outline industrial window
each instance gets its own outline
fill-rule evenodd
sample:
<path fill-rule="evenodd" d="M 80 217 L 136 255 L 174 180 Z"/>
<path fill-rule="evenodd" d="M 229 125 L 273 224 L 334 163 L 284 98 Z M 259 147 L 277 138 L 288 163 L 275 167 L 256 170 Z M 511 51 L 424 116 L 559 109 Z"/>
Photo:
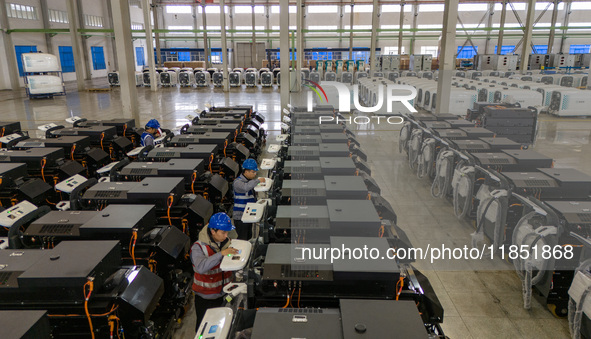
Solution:
<path fill-rule="evenodd" d="M 106 69 L 104 54 L 103 47 L 101 46 L 92 46 L 91 49 L 93 68 L 95 70 L 101 70 Z"/>
<path fill-rule="evenodd" d="M 547 2 L 538 2 L 537 4 L 536 2 L 535 10 L 544 10 L 548 4 Z M 564 8 L 564 4 L 562 1 L 558 6 L 558 10 L 563 10 Z M 549 8 L 548 6 L 548 10 L 553 10 L 554 6 L 551 2 Z M 576 4 L 574 3 L 571 5 L 573 6 Z M 571 9 L 575 9 L 573 8 L 571 7 Z"/>
<path fill-rule="evenodd" d="M 458 46 L 457 53 L 457 57 L 455 58 L 462 59 L 470 59 L 474 57 L 477 53 L 478 46 L 474 47 L 470 46 L 463 46 Z"/>
<path fill-rule="evenodd" d="M 238 6 L 234 6 L 234 13 L 239 14 L 252 14 L 252 9 L 253 7 L 248 5 L 236 5 Z M 254 6 L 254 12 L 256 14 L 264 14 L 264 6 L 258 5 L 259 6 Z"/>
<path fill-rule="evenodd" d="M 137 47 L 135 48 L 136 52 L 136 62 L 137 66 L 143 66 L 145 65 L 144 52 L 144 48 L 142 47 Z"/>
<path fill-rule="evenodd" d="M 429 54 L 433 56 L 433 57 L 437 57 L 438 50 L 438 46 L 421 46 L 421 54 Z"/>
<path fill-rule="evenodd" d="M 460 3 L 458 7 L 458 11 L 487 11 L 488 9 L 488 4 L 467 3 L 466 3 Z"/>
<path fill-rule="evenodd" d="M 458 23 L 456 26 L 457 29 L 461 29 L 463 28 L 467 30 L 468 29 L 475 29 L 479 27 L 484 25 L 474 24 L 464 24 L 462 28 L 462 25 Z"/>
<path fill-rule="evenodd" d="M 238 30 L 251 30 L 252 28 L 252 26 L 235 26 L 235 29 Z M 255 26 L 254 29 L 257 30 L 264 30 L 264 26 Z M 294 27 L 296 26 L 291 26 Z"/>
<path fill-rule="evenodd" d="M 143 30 L 144 28 L 144 27 L 143 23 L 133 22 L 132 21 L 131 28 L 133 30 Z"/>
<path fill-rule="evenodd" d="M 280 26 L 272 26 L 271 29 L 274 30 L 280 30 Z M 289 30 L 296 30 L 297 28 L 297 26 L 289 26 Z"/>
<path fill-rule="evenodd" d="M 572 3 L 571 4 L 571 10 L 591 10 L 591 2 L 574 2 Z M 562 6 L 562 3 L 561 4 Z M 559 8 L 560 10 L 560 7 Z"/>
<path fill-rule="evenodd" d="M 167 26 L 167 29 L 170 30 L 193 30 L 193 26 Z M 194 34 L 191 32 L 171 32 L 167 34 L 178 34 L 176 35 L 185 34 Z"/>
<path fill-rule="evenodd" d="M 590 53 L 591 45 L 587 44 L 585 45 L 570 45 L 570 49 L 569 53 L 571 54 L 575 54 Z"/>
<path fill-rule="evenodd" d="M 142 5 L 141 4 L 142 0 L 129 0 L 129 3 L 130 7 L 142 8 Z"/>
<path fill-rule="evenodd" d="M 395 54 L 404 54 L 405 52 L 405 48 L 403 45 L 402 48 L 401 53 L 398 52 L 398 47 L 396 46 L 387 46 L 385 47 L 384 48 L 384 53 L 382 53 L 386 55 Z"/>
<path fill-rule="evenodd" d="M 62 23 L 69 23 L 68 16 L 66 11 L 62 11 L 50 9 L 48 10 L 49 18 L 49 22 Z"/>
<path fill-rule="evenodd" d="M 381 24 L 380 29 L 399 29 L 399 25 L 382 25 Z M 410 27 L 410 25 L 403 25 L 403 29 L 411 28 Z"/>
<path fill-rule="evenodd" d="M 516 11 L 525 11 L 526 9 L 526 4 L 524 3 L 512 3 Z M 499 13 L 502 9 L 502 4 L 497 3 L 494 7 L 494 11 L 499 11 Z M 511 3 L 510 5 L 508 2 L 507 7 L 507 11 L 510 12 L 512 11 Z"/>
<path fill-rule="evenodd" d="M 426 24 L 422 25 L 417 25 L 417 28 L 422 29 L 442 29 L 443 27 L 443 25 L 441 24 Z"/>
<path fill-rule="evenodd" d="M 37 20 L 37 11 L 36 7 L 17 4 L 11 3 L 6 4 L 7 15 L 9 18 L 13 18 L 33 20 Z"/>
<path fill-rule="evenodd" d="M 373 5 L 354 5 L 353 8 L 354 13 L 373 13 Z M 350 13 L 351 11 L 351 6 L 349 5 L 344 5 L 345 7 L 345 13 Z"/>
<path fill-rule="evenodd" d="M 192 12 L 192 6 L 188 5 L 166 5 L 166 13 L 169 14 L 191 14 Z"/>
<path fill-rule="evenodd" d="M 324 26 L 316 25 L 312 25 L 307 27 L 308 30 L 336 30 L 337 28 L 337 26 L 335 25 L 328 25 Z"/>
<path fill-rule="evenodd" d="M 310 5 L 312 6 L 308 6 L 308 13 L 337 13 L 338 11 L 338 6 L 334 5 Z"/>
<path fill-rule="evenodd" d="M 370 30 L 372 29 L 372 25 L 354 25 L 353 28 L 355 30 Z M 350 29 L 351 26 L 350 25 L 346 25 L 345 24 L 344 29 Z"/>
<path fill-rule="evenodd" d="M 548 46 L 546 45 L 535 45 L 535 50 L 532 49 L 532 53 L 537 54 L 547 54 L 548 50 Z"/>
<path fill-rule="evenodd" d="M 219 52 L 214 52 L 212 51 L 210 55 L 211 57 L 211 63 L 216 64 L 220 64 L 223 62 L 222 57 L 221 51 Z"/>
<path fill-rule="evenodd" d="M 73 54 L 72 46 L 59 46 L 59 54 L 62 71 L 63 72 L 65 73 L 70 72 L 75 72 L 75 66 Z"/>
<path fill-rule="evenodd" d="M 219 5 L 207 5 L 209 6 L 205 6 L 205 13 L 208 14 L 220 14 L 220 9 Z M 228 6 L 224 6 L 224 13 L 228 13 Z M 199 7 L 198 10 L 199 13 L 203 12 L 202 11 L 201 7 Z"/>
<path fill-rule="evenodd" d="M 426 5 L 422 4 L 420 5 L 419 6 L 419 12 L 443 12 L 444 8 L 444 5 L 442 4 L 428 4 Z"/>
<path fill-rule="evenodd" d="M 103 27 L 103 19 L 102 17 L 93 15 L 85 14 L 84 17 L 84 22 L 85 26 L 98 27 Z"/>
<path fill-rule="evenodd" d="M 21 54 L 26 53 L 30 53 L 37 52 L 37 46 L 32 46 L 17 45 L 15 48 L 16 55 L 19 73 L 20 76 L 24 76 L 23 68 L 22 63 L 22 59 Z"/>
<path fill-rule="evenodd" d="M 189 51 L 179 51 L 178 54 L 178 61 L 191 61 L 191 52 Z"/>
<path fill-rule="evenodd" d="M 280 13 L 280 6 L 274 5 L 276 6 L 271 6 L 271 13 L 276 14 Z M 289 8 L 289 13 L 297 13 L 297 11 L 296 6 L 292 5 L 290 5 Z"/>
<path fill-rule="evenodd" d="M 400 5 L 382 5 L 382 13 L 395 12 L 400 12 Z M 405 5 L 404 8 L 404 12 L 412 12 L 412 5 Z"/>
<path fill-rule="evenodd" d="M 503 55 L 512 54 L 514 49 L 515 49 L 515 45 L 503 45 L 501 48 L 501 55 Z M 496 55 L 497 51 L 497 47 L 499 46 L 495 46 L 495 50 L 494 52 Z"/>

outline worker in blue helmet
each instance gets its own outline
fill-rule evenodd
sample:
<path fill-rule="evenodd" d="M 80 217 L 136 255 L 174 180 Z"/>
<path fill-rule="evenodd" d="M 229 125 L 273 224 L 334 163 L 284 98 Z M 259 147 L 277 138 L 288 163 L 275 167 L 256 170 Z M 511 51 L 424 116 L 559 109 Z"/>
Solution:
<path fill-rule="evenodd" d="M 142 147 L 149 146 L 154 146 L 155 144 L 155 135 L 157 138 L 160 134 L 160 125 L 157 119 L 152 119 L 147 122 L 145 126 L 144 132 L 141 136 L 141 145 Z"/>
<path fill-rule="evenodd" d="M 220 267 L 223 257 L 238 254 L 238 250 L 231 247 L 231 240 L 229 236 L 235 228 L 230 217 L 226 214 L 221 212 L 212 215 L 207 226 L 200 231 L 198 239 L 193 245 L 191 249 L 191 257 L 194 273 L 192 288 L 195 295 L 195 308 L 197 317 L 196 328 L 196 332 L 207 309 L 215 307 L 221 307 L 223 302 L 223 287 L 227 284 L 231 282 L 232 272 L 222 272 Z"/>
<path fill-rule="evenodd" d="M 244 161 L 242 165 L 243 170 L 242 174 L 235 179 L 233 183 L 234 204 L 233 211 L 233 219 L 236 226 L 239 239 L 248 240 L 252 237 L 252 224 L 248 223 L 243 223 L 241 219 L 247 203 L 256 201 L 254 189 L 259 183 L 264 183 L 266 178 L 257 178 L 258 165 L 255 160 L 249 158 Z"/>

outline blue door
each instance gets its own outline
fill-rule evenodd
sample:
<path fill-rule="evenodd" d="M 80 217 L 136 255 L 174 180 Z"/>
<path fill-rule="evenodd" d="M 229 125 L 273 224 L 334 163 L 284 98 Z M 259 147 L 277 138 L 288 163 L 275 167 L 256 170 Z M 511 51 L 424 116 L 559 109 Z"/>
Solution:
<path fill-rule="evenodd" d="M 16 55 L 18 66 L 19 74 L 20 76 L 24 76 L 24 74 L 21 55 L 24 53 L 30 53 L 37 52 L 37 46 L 32 46 L 16 45 L 15 48 Z"/>

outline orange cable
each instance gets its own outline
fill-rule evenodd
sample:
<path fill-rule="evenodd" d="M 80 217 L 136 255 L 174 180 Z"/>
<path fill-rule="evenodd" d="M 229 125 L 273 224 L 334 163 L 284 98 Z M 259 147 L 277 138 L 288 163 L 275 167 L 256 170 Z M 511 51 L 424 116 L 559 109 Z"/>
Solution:
<path fill-rule="evenodd" d="M 93 281 L 89 280 L 84 286 L 85 301 L 84 304 L 85 311 L 88 321 L 92 339 L 94 339 L 95 338 L 93 326 L 91 316 L 88 309 L 88 302 L 94 288 Z M 86 287 L 89 286 L 89 291 L 87 295 L 86 293 Z"/>
<path fill-rule="evenodd" d="M 71 160 L 74 160 L 74 154 L 76 147 L 76 146 L 74 143 L 71 150 Z"/>
<path fill-rule="evenodd" d="M 174 200 L 174 196 L 172 195 L 170 195 L 167 199 L 167 216 L 169 221 L 169 225 L 173 226 L 172 225 L 172 223 L 170 213 L 171 208 Z"/>
<path fill-rule="evenodd" d="M 42 159 L 41 164 L 41 171 L 42 177 L 44 182 L 46 182 L 46 180 L 44 174 L 44 168 L 47 162 L 46 158 Z"/>
<path fill-rule="evenodd" d="M 287 301 L 286 304 L 281 308 L 285 308 L 283 309 L 287 308 L 287 305 L 288 307 L 290 301 L 289 290 L 288 291 L 287 297 Z"/>
<path fill-rule="evenodd" d="M 191 189 L 193 194 L 195 194 L 194 185 L 195 182 L 197 177 L 197 173 L 195 172 L 193 172 L 192 177 Z"/>
<path fill-rule="evenodd" d="M 101 135 L 100 143 L 101 147 L 101 148 L 104 152 L 103 142 L 104 136 L 105 136 L 104 131 Z"/>

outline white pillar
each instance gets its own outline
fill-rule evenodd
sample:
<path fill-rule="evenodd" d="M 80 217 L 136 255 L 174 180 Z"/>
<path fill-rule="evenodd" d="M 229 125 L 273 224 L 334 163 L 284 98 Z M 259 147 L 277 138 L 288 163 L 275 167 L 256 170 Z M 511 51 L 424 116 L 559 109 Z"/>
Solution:
<path fill-rule="evenodd" d="M 527 16 L 525 25 L 525 29 L 521 56 L 520 71 L 521 74 L 526 74 L 527 70 L 528 72 L 529 57 L 531 49 L 532 34 L 535 17 L 535 8 L 536 0 L 529 0 L 527 3 Z M 502 47 L 498 47 L 499 49 Z"/>
<path fill-rule="evenodd" d="M 456 39 L 456 30 L 459 0 L 445 0 L 441 47 L 439 66 L 439 75 L 437 88 L 436 109 L 436 114 L 445 113 L 449 113 L 450 106 L 451 84 L 452 76 L 455 69 Z"/>
<path fill-rule="evenodd" d="M 155 67 L 154 44 L 152 34 L 151 15 L 152 17 L 151 4 L 152 0 L 143 0 L 144 25 L 146 36 L 146 46 L 148 57 L 148 65 L 151 79 L 150 83 L 151 91 L 157 91 L 158 88 L 157 75 Z"/>
<path fill-rule="evenodd" d="M 78 18 L 79 18 L 75 0 L 67 0 L 67 8 L 69 20 L 69 27 L 72 46 L 75 67 L 76 79 L 77 83 L 78 91 L 84 91 L 85 89 L 84 79 L 85 79 L 84 71 L 84 67 L 82 58 L 81 47 L 81 39 L 80 35 L 77 30 L 79 29 L 80 25 Z"/>
<path fill-rule="evenodd" d="M 220 0 L 220 13 L 221 35 L 221 49 L 223 73 L 223 88 L 224 92 L 229 92 L 229 81 L 228 76 L 229 78 L 228 67 L 228 54 L 226 36 L 226 15 L 224 10 L 225 6 L 225 0 Z"/>
<path fill-rule="evenodd" d="M 18 64 L 17 64 L 15 48 L 10 34 L 5 32 L 10 29 L 9 21 L 6 10 L 6 4 L 5 0 L 0 0 L 0 11 L 2 22 L 3 31 L 1 30 L 3 36 L 4 46 L 6 57 L 8 61 L 8 70 L 10 78 L 11 87 L 14 92 L 20 90 L 20 86 L 18 68 Z"/>
<path fill-rule="evenodd" d="M 124 116 L 133 118 L 139 122 L 139 108 L 137 95 L 137 91 L 135 83 L 135 68 L 134 51 L 132 39 L 130 13 L 128 0 L 110 0 L 113 10 L 113 20 L 118 62 L 119 68 L 119 75 L 121 94 L 121 98 Z M 150 82 L 156 82 L 153 77 Z"/>
<path fill-rule="evenodd" d="M 291 86 L 289 67 L 290 63 L 289 60 L 289 1 L 280 1 L 280 70 L 281 74 L 280 85 L 281 111 L 283 117 L 283 109 L 285 109 L 290 102 L 290 84 Z M 300 6 L 297 10 L 298 15 L 302 9 Z"/>
<path fill-rule="evenodd" d="M 375 50 L 377 46 L 377 30 L 379 22 L 378 21 L 378 16 L 380 8 L 379 7 L 378 0 L 373 0 L 372 23 L 371 39 L 370 46 L 370 76 L 373 76 L 373 73 L 377 71 L 377 65 L 376 52 Z"/>

